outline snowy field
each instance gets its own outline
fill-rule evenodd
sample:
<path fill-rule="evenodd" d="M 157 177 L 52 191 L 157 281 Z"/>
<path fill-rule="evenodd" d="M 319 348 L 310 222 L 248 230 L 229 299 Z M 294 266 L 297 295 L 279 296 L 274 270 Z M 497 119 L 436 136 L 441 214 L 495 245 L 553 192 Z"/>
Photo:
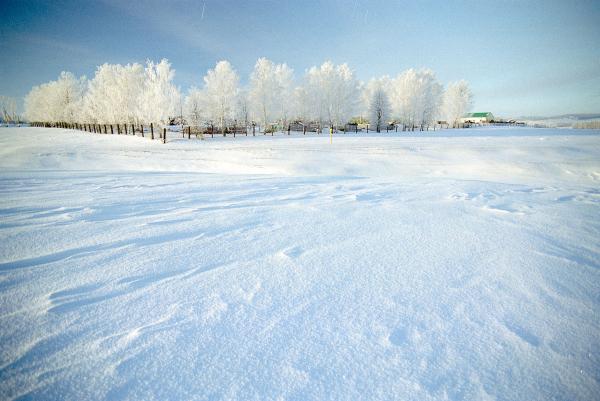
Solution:
<path fill-rule="evenodd" d="M 202 141 L 175 139 L 165 145 L 147 139 L 38 128 L 0 128 L 0 399 L 71 400 L 595 400 L 600 398 L 600 132 L 544 129 L 481 129 L 371 136 L 336 135 L 330 145 L 328 135 L 225 138 Z"/>

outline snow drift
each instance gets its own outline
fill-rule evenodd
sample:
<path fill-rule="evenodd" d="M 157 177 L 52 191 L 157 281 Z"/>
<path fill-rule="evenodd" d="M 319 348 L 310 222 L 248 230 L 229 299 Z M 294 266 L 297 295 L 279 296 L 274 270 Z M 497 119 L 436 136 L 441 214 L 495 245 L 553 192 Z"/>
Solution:
<path fill-rule="evenodd" d="M 296 137 L 221 138 L 208 141 L 175 140 L 165 145 L 140 138 L 91 134 L 55 129 L 6 128 L 0 130 L 0 389 L 1 399 L 70 399 L 329 400 L 552 399 L 593 400 L 600 392 L 600 269 L 599 231 L 600 133 L 525 129 L 454 130 L 411 136 L 335 136 L 333 146 L 324 136 Z"/>

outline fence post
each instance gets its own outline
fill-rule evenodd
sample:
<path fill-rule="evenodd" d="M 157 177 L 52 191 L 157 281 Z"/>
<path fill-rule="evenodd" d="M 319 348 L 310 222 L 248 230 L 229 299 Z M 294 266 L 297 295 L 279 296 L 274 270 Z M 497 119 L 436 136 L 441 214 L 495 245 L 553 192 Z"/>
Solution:
<path fill-rule="evenodd" d="M 191 139 L 191 126 L 189 126 L 188 129 L 188 139 Z"/>
<path fill-rule="evenodd" d="M 367 124 L 366 129 L 367 131 L 365 132 L 369 133 L 369 124 Z"/>
<path fill-rule="evenodd" d="M 166 144 L 166 138 L 167 132 L 166 128 L 163 128 L 163 144 Z"/>
<path fill-rule="evenodd" d="M 124 127 L 125 136 L 126 135 L 128 135 L 127 125 L 125 122 Z"/>
<path fill-rule="evenodd" d="M 289 123 L 288 125 L 287 132 L 289 136 L 290 134 L 291 126 Z"/>
<path fill-rule="evenodd" d="M 117 133 L 119 136 L 121 132 L 120 128 L 120 124 L 117 124 Z"/>
<path fill-rule="evenodd" d="M 114 125 L 110 124 L 111 135 L 113 135 L 114 134 L 113 130 L 113 126 Z"/>
<path fill-rule="evenodd" d="M 306 125 L 303 125 L 303 135 L 306 135 Z"/>
<path fill-rule="evenodd" d="M 151 132 L 151 139 L 154 140 L 153 124 L 153 123 L 150 124 Z"/>

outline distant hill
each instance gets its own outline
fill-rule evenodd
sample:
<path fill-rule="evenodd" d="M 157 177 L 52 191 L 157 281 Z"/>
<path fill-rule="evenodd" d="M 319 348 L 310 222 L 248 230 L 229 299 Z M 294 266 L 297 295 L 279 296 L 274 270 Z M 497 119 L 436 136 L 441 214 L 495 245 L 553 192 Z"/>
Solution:
<path fill-rule="evenodd" d="M 572 114 L 567 114 L 555 116 L 526 116 L 518 117 L 517 120 L 526 122 L 528 125 L 550 127 L 567 128 L 571 128 L 577 123 L 600 120 L 600 113 L 576 113 Z"/>
<path fill-rule="evenodd" d="M 574 114 L 567 114 L 555 116 L 523 116 L 516 118 L 519 120 L 554 120 L 560 119 L 581 120 L 587 120 L 600 119 L 600 113 L 594 113 L 590 114 L 582 113 L 576 113 Z"/>

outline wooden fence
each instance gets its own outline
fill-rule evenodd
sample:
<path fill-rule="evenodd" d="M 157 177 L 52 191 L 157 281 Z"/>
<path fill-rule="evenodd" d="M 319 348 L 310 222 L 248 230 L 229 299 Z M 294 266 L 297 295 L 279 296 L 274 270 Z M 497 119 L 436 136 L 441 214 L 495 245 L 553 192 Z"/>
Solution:
<path fill-rule="evenodd" d="M 159 139 L 164 143 L 166 143 L 167 137 L 167 129 L 163 127 L 162 131 L 157 128 L 155 133 L 155 128 L 153 123 L 148 125 L 140 124 L 107 124 L 85 123 L 78 123 L 56 122 L 51 123 L 45 122 L 32 122 L 29 126 L 36 127 L 59 128 L 77 130 L 96 134 L 117 135 L 131 135 L 151 138 L 152 140 Z"/>
<path fill-rule="evenodd" d="M 95 123 L 39 122 L 32 122 L 29 126 L 38 127 L 52 127 L 77 130 L 96 134 L 111 135 L 131 135 L 145 137 L 152 140 L 157 139 L 167 143 L 167 132 L 176 133 L 172 131 L 168 131 L 166 127 L 158 128 L 152 122 L 148 125 L 140 124 L 99 124 Z M 199 139 L 214 138 L 215 135 L 224 137 L 231 136 L 235 137 L 240 135 L 247 136 L 251 133 L 254 137 L 257 133 L 255 124 L 247 126 L 231 126 L 221 129 L 212 125 L 203 127 L 195 126 L 181 126 L 181 134 L 183 139 Z M 278 128 L 274 125 L 263 131 L 263 135 L 279 133 L 288 135 L 301 132 L 304 136 L 308 132 L 321 133 L 323 128 L 319 123 L 313 122 L 304 124 L 300 122 L 293 122 L 284 127 Z M 357 134 L 364 132 L 375 132 L 373 125 L 365 124 L 354 124 L 350 123 L 338 128 L 341 132 Z M 399 125 L 391 124 L 380 127 L 380 132 L 399 132 Z M 400 131 L 411 130 L 410 127 L 403 126 Z"/>

